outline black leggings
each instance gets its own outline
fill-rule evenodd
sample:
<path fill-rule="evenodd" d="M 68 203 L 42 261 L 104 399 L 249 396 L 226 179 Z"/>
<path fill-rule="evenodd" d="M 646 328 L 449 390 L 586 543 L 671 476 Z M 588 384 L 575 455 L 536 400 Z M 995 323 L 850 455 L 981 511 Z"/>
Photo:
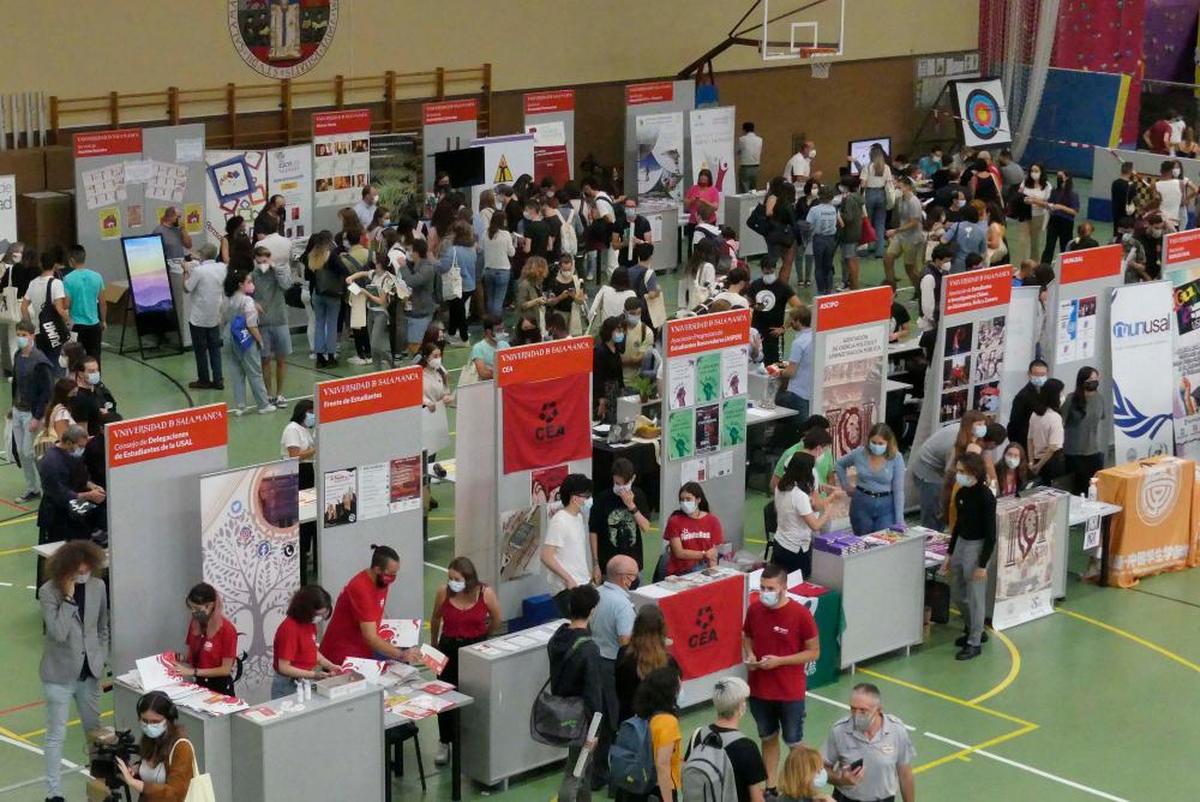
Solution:
<path fill-rule="evenodd" d="M 458 686 L 458 652 L 460 648 L 484 641 L 484 637 L 471 639 L 453 638 L 442 635 L 437 644 L 437 649 L 448 657 L 447 666 L 437 678 L 454 685 Z M 460 713 L 456 710 L 438 713 L 439 742 L 448 744 L 452 742 L 455 722 L 458 718 Z"/>
<path fill-rule="evenodd" d="M 1069 218 L 1050 216 L 1047 222 L 1045 246 L 1042 253 L 1041 262 L 1049 264 L 1053 262 L 1056 246 L 1060 252 L 1065 252 L 1073 234 L 1073 220 Z"/>
<path fill-rule="evenodd" d="M 446 306 L 448 313 L 448 326 L 446 332 L 448 337 L 458 334 L 464 344 L 469 338 L 467 319 L 467 300 L 463 298 L 446 300 Z"/>
<path fill-rule="evenodd" d="M 811 572 L 812 560 L 811 546 L 808 551 L 793 552 L 780 545 L 777 541 L 772 548 L 770 562 L 790 572 L 801 569 L 804 580 L 808 580 Z"/>
<path fill-rule="evenodd" d="M 1091 480 L 1098 471 L 1103 468 L 1104 460 L 1104 454 L 1097 453 L 1088 455 L 1066 455 L 1065 460 L 1066 468 L 1070 475 L 1070 491 L 1073 496 L 1087 491 Z"/>

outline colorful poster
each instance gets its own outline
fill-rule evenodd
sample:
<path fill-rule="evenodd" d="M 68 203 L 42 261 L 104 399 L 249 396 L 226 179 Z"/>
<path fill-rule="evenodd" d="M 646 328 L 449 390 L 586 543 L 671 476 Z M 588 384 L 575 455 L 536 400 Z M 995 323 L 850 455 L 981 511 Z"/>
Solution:
<path fill-rule="evenodd" d="M 693 405 L 696 401 L 695 393 L 697 372 L 696 359 L 684 357 L 670 359 L 668 363 L 667 378 L 668 382 L 667 393 L 668 403 L 671 410 L 681 409 Z"/>
<path fill-rule="evenodd" d="M 878 324 L 837 329 L 824 333 L 824 368 L 819 379 L 822 384 L 820 413 L 830 420 L 835 456 L 839 457 L 864 444 L 868 432 L 881 413 L 879 406 L 886 363 L 886 331 L 884 326 Z"/>
<path fill-rule="evenodd" d="M 389 512 L 390 496 L 390 462 L 364 465 L 358 468 L 356 506 L 357 520 L 363 521 L 386 516 Z"/>
<path fill-rule="evenodd" d="M 569 466 L 566 464 L 537 469 L 531 472 L 530 504 L 546 504 L 554 508 L 550 515 L 562 506 L 558 491 L 569 472 Z"/>
<path fill-rule="evenodd" d="M 702 355 L 696 360 L 696 378 L 695 403 L 700 404 L 710 403 L 719 399 L 721 395 L 722 374 L 721 370 L 722 360 L 722 352 L 715 352 Z"/>
<path fill-rule="evenodd" d="M 745 442 L 746 436 L 746 397 L 737 397 L 725 400 L 722 404 L 721 417 L 721 448 L 731 448 Z"/>
<path fill-rule="evenodd" d="M 504 474 L 591 458 L 590 394 L 590 375 L 585 372 L 557 378 L 509 385 L 502 389 L 503 432 L 503 458 Z"/>
<path fill-rule="evenodd" d="M 748 347 L 742 346 L 724 349 L 721 353 L 721 374 L 722 397 L 726 399 L 748 393 Z"/>
<path fill-rule="evenodd" d="M 721 205 L 718 211 L 718 219 L 724 220 L 724 197 L 737 191 L 732 170 L 735 156 L 735 107 L 718 107 L 692 110 L 690 114 L 690 127 L 692 182 L 696 183 L 700 169 L 708 169 L 713 177 L 713 185 L 721 195 Z"/>
<path fill-rule="evenodd" d="M 1173 399 L 1175 455 L 1192 459 L 1200 459 L 1200 261 L 1165 274 L 1174 285 L 1174 352 L 1173 356 L 1175 385 Z"/>
<path fill-rule="evenodd" d="M 418 509 L 421 505 L 421 455 L 415 455 L 391 460 L 389 470 L 389 507 L 391 514 Z"/>
<path fill-rule="evenodd" d="M 306 241 L 311 232 L 313 172 L 312 167 L 312 149 L 306 145 L 270 150 L 268 158 L 268 174 L 269 196 L 282 195 L 285 203 L 282 234 L 299 243 Z"/>
<path fill-rule="evenodd" d="M 1163 281 L 1114 287 L 1110 309 L 1114 444 L 1117 464 L 1173 452 L 1173 403 L 1176 387 L 1173 375 L 1162 368 L 1173 355 L 1173 295 L 1171 286 Z"/>
<path fill-rule="evenodd" d="M 184 228 L 189 234 L 194 235 L 201 233 L 203 229 L 203 205 L 198 203 L 192 203 L 184 205 Z M 155 220 L 161 220 L 162 216 L 161 210 Z"/>
<path fill-rule="evenodd" d="M 373 185 L 379 190 L 379 203 L 389 209 L 405 208 L 411 202 L 419 208 L 424 202 L 424 193 L 420 185 L 421 158 L 417 139 L 412 134 L 385 134 L 372 136 L 370 140 L 369 171 Z"/>
<path fill-rule="evenodd" d="M 528 574 L 542 542 L 542 526 L 544 505 L 535 504 L 530 507 L 502 512 L 500 519 L 501 541 L 500 580 L 504 582 L 520 578 Z"/>
<path fill-rule="evenodd" d="M 268 199 L 267 152 L 260 150 L 245 151 L 207 151 L 204 156 L 207 166 L 205 227 L 211 242 L 216 243 L 225 235 L 225 222 L 235 215 L 241 216 L 251 224 Z"/>
<path fill-rule="evenodd" d="M 677 202 L 682 201 L 683 189 L 684 143 L 683 138 L 683 116 L 681 111 L 637 116 L 635 123 L 638 159 L 636 168 L 638 201 L 648 198 L 672 199 Z"/>
<path fill-rule="evenodd" d="M 1096 350 L 1097 324 L 1097 308 L 1095 295 L 1077 299 L 1060 301 L 1057 320 L 1058 334 L 1057 361 L 1060 363 L 1092 359 Z"/>
<path fill-rule="evenodd" d="M 370 137 L 371 117 L 369 109 L 353 109 L 314 114 L 312 120 L 313 127 L 312 162 L 314 205 L 318 207 L 352 206 L 362 198 L 362 188 L 368 185 L 370 178 Z"/>
<path fill-rule="evenodd" d="M 161 236 L 155 235 L 125 238 L 122 242 L 135 314 L 140 315 L 155 313 L 170 313 L 174 309 L 167 264 Z"/>
<path fill-rule="evenodd" d="M 98 213 L 98 222 L 101 240 L 110 240 L 120 238 L 122 233 L 121 226 L 121 217 L 119 208 L 115 206 L 111 206 L 100 209 Z"/>
<path fill-rule="evenodd" d="M 1040 492 L 1023 498 L 1007 497 L 997 501 L 996 582 L 993 625 L 998 631 L 1053 613 L 1053 551 L 1058 503 L 1065 503 L 1063 496 L 1048 492 Z"/>
<path fill-rule="evenodd" d="M 720 414 L 720 407 L 717 403 L 695 408 L 695 438 L 694 445 L 696 454 L 706 454 L 714 452 L 721 447 Z"/>
<path fill-rule="evenodd" d="M 200 479 L 201 510 L 201 566 L 203 579 L 216 588 L 222 600 L 225 614 L 239 632 L 238 651 L 247 653 L 238 687 L 239 697 L 254 702 L 267 700 L 273 675 L 273 646 L 275 631 L 285 615 L 291 596 L 299 587 L 299 465 L 294 459 L 284 461 L 205 476 Z"/>
<path fill-rule="evenodd" d="M 669 415 L 666 435 L 667 441 L 668 459 L 673 460 L 680 460 L 692 457 L 695 452 L 694 437 L 695 414 L 693 408 L 672 411 Z"/>
<path fill-rule="evenodd" d="M 324 499 L 324 529 L 354 523 L 357 519 L 357 472 L 355 468 L 348 468 L 325 472 L 323 477 Z"/>

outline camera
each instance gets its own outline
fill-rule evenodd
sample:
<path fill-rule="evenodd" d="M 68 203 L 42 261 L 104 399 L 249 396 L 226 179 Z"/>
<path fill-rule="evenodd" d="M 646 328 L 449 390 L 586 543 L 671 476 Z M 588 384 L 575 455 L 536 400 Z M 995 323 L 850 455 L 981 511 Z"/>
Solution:
<path fill-rule="evenodd" d="M 125 762 L 127 766 L 131 765 L 133 756 L 137 753 L 137 745 L 134 737 L 128 729 L 114 733 L 96 741 L 93 755 L 90 766 L 90 772 L 93 778 L 100 780 L 110 789 L 115 791 L 125 787 L 117 762 L 118 758 Z"/>

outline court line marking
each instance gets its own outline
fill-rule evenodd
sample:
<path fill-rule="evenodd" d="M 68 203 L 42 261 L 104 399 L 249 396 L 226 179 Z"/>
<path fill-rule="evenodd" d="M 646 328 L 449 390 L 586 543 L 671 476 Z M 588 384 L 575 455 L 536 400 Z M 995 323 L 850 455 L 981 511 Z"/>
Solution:
<path fill-rule="evenodd" d="M 32 521 L 36 518 L 36 512 L 32 513 L 24 514 L 0 521 L 0 527 L 5 527 Z"/>
<path fill-rule="evenodd" d="M 1012 740 L 1037 730 L 1039 726 L 1032 724 L 1013 731 L 984 741 L 974 746 L 959 744 L 963 748 L 956 752 L 930 761 L 913 768 L 914 774 L 919 774 L 958 759 L 978 753 L 982 749 Z M 932 732 L 924 734 L 932 736 Z"/>
<path fill-rule="evenodd" d="M 5 556 L 19 554 L 32 551 L 32 547 L 28 546 L 18 547 L 8 549 L 0 550 L 0 556 Z"/>
<path fill-rule="evenodd" d="M 1000 756 L 987 751 L 982 748 L 976 748 L 974 754 L 994 760 L 998 762 L 1075 789 L 1114 802 L 1130 802 L 1130 800 L 1096 789 L 1011 759 Z M 929 732 L 925 732 L 928 737 L 959 747 L 970 748 L 963 744 L 948 738 Z"/>
<path fill-rule="evenodd" d="M 877 678 L 963 707 L 981 712 L 1024 727 L 1038 726 L 1032 722 L 1015 716 L 991 709 L 970 701 L 956 697 L 904 680 L 880 673 L 873 670 L 859 667 L 858 673 Z"/>
<path fill-rule="evenodd" d="M 44 704 L 44 699 L 38 699 L 26 703 L 0 710 L 0 717 L 4 717 L 13 713 L 36 707 Z"/>
<path fill-rule="evenodd" d="M 44 750 L 32 744 L 10 736 L 15 735 L 8 730 L 0 727 L 0 743 L 6 743 L 19 749 L 44 757 L 45 753 Z M 78 772 L 86 777 L 91 775 L 80 765 L 63 758 L 60 764 L 71 772 Z M 45 780 L 42 776 L 39 780 Z"/>
<path fill-rule="evenodd" d="M 433 542 L 443 540 L 453 536 L 447 534 L 445 535 L 440 535 L 434 536 L 427 538 L 426 542 Z"/>
<path fill-rule="evenodd" d="M 1159 645 L 1132 633 L 1097 619 L 1060 607 L 1056 611 L 1105 630 L 1138 644 L 1200 674 L 1200 665 L 1189 660 Z"/>
<path fill-rule="evenodd" d="M 43 728 L 26 733 L 21 734 L 17 737 L 27 741 L 33 738 L 44 734 L 47 729 Z M 113 710 L 100 712 L 100 719 L 109 718 L 113 715 Z M 67 727 L 75 726 L 80 724 L 80 718 L 72 719 L 67 722 Z"/>
<path fill-rule="evenodd" d="M 1012 685 L 1021 671 L 1022 661 L 1020 653 L 1011 639 L 1002 632 L 993 629 L 992 633 L 1006 648 L 1010 656 L 1010 669 L 1005 678 L 995 686 L 986 692 L 969 700 L 971 704 L 977 705 L 998 695 Z"/>

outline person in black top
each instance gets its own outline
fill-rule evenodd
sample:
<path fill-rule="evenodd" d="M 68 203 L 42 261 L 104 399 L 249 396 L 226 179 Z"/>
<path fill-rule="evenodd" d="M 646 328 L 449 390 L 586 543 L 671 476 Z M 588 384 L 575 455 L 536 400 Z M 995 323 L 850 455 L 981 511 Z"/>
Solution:
<path fill-rule="evenodd" d="M 982 159 L 977 159 L 972 166 L 972 176 L 969 184 L 973 200 L 979 200 L 987 204 L 1000 203 L 1002 194 L 999 182 L 988 166 L 987 162 Z"/>
<path fill-rule="evenodd" d="M 889 341 L 894 342 L 898 341 L 906 335 L 912 319 L 911 315 L 905 306 L 894 299 L 891 305 L 891 319 L 892 323 Z"/>
<path fill-rule="evenodd" d="M 593 383 L 595 403 L 595 419 L 605 423 L 613 423 L 615 419 L 616 401 L 624 388 L 623 369 L 621 358 L 624 348 L 626 332 L 625 317 L 615 316 L 602 321 L 594 356 L 593 375 Z"/>
<path fill-rule="evenodd" d="M 274 233 L 283 233 L 284 227 L 283 223 L 285 218 L 285 201 L 282 195 L 277 194 L 272 196 L 256 217 L 253 224 L 253 233 L 255 241 Z"/>
<path fill-rule="evenodd" d="M 1117 221 L 1136 213 L 1136 209 L 1128 208 L 1134 202 L 1134 166 L 1132 162 L 1122 162 L 1120 175 L 1111 184 L 1110 193 L 1112 220 Z"/>
<path fill-rule="evenodd" d="M 599 592 L 590 584 L 583 584 L 567 590 L 568 623 L 562 625 L 552 636 L 547 645 L 550 667 L 550 692 L 556 696 L 582 697 L 585 704 L 585 720 L 590 722 L 594 712 L 600 712 L 611 722 L 613 712 L 604 699 L 601 676 L 602 668 L 600 653 L 588 630 L 588 619 L 599 601 Z M 591 760 L 587 760 L 581 776 L 575 777 L 574 770 L 581 751 L 586 746 L 590 751 L 595 745 L 595 739 L 587 743 L 569 747 L 564 773 L 557 798 L 564 800 L 585 799 L 590 795 L 592 767 Z"/>
<path fill-rule="evenodd" d="M 785 312 L 790 307 L 799 308 L 802 302 L 789 284 L 781 278 L 777 270 L 777 263 L 767 257 L 763 264 L 761 276 L 750 284 L 748 294 L 752 304 L 752 326 L 759 332 L 763 344 L 764 364 L 772 365 L 779 361 L 784 330 Z"/>
<path fill-rule="evenodd" d="M 58 443 L 49 449 L 38 464 L 44 497 L 38 511 L 39 542 L 43 543 L 88 538 L 94 529 L 101 528 L 95 524 L 103 519 L 104 489 L 90 481 L 82 458 L 88 439 L 87 431 L 78 425 L 71 425 L 65 430 Z M 83 518 L 72 515 L 70 503 L 77 500 L 90 502 L 96 506 Z"/>
<path fill-rule="evenodd" d="M 645 605 L 637 609 L 629 644 L 619 649 L 615 669 L 615 684 L 618 707 L 618 721 L 624 721 L 634 714 L 634 700 L 638 687 L 647 676 L 657 669 L 669 667 L 679 673 L 680 668 L 676 660 L 667 650 L 667 636 L 665 618 L 657 605 Z"/>
<path fill-rule="evenodd" d="M 1049 372 L 1047 363 L 1040 359 L 1035 359 L 1029 364 L 1028 373 L 1029 380 L 1013 398 L 1007 429 L 1008 440 L 1023 446 L 1028 442 L 1029 421 L 1037 402 L 1037 398 L 1041 387 L 1047 380 Z"/>
<path fill-rule="evenodd" d="M 1163 237 L 1165 233 L 1165 222 L 1160 212 L 1153 212 L 1138 224 L 1135 237 L 1142 245 L 1145 253 L 1145 272 L 1152 280 L 1158 279 L 1161 274 L 1161 261 Z"/>
<path fill-rule="evenodd" d="M 960 647 L 955 660 L 969 660 L 979 656 L 984 637 L 988 565 L 996 543 L 996 499 L 987 483 L 987 474 L 984 460 L 978 453 L 963 453 L 956 463 L 956 482 L 959 489 L 955 496 L 956 521 L 952 533 L 948 554 L 940 572 L 950 575 L 952 590 L 963 613 L 965 632 L 955 643 Z"/>
<path fill-rule="evenodd" d="M 550 262 L 552 270 L 556 269 L 557 262 L 562 252 L 561 232 L 563 221 L 554 194 L 542 195 L 539 199 L 542 223 L 546 226 L 549 236 L 546 259 Z"/>
<path fill-rule="evenodd" d="M 751 802 L 756 799 L 762 799 L 767 779 L 766 767 L 758 746 L 753 739 L 741 733 L 739 723 L 746 711 L 750 690 L 746 680 L 731 676 L 719 679 L 714 685 L 713 702 L 716 713 L 716 721 L 696 733 L 686 749 L 685 759 L 697 740 L 706 738 L 712 735 L 719 739 L 729 759 L 733 772 L 739 802 Z"/>
<path fill-rule="evenodd" d="M 618 249 L 618 264 L 625 267 L 629 267 L 636 263 L 636 246 L 644 243 L 653 244 L 653 238 L 651 234 L 651 226 L 647 218 L 637 213 L 636 202 L 633 198 L 626 198 L 623 205 L 622 217 L 617 220 L 615 227 L 616 234 L 619 238 Z M 631 226 L 634 249 L 634 253 L 631 257 L 630 246 Z"/>
<path fill-rule="evenodd" d="M 613 486 L 596 493 L 589 517 L 589 529 L 594 562 L 592 571 L 594 580 L 599 584 L 602 578 L 602 572 L 612 557 L 619 555 L 629 556 L 635 560 L 640 574 L 644 560 L 642 536 L 652 525 L 645 513 L 650 509 L 644 491 L 634 486 L 636 477 L 633 463 L 622 456 L 612 461 Z M 635 580 L 633 587 L 637 587 L 639 580 Z"/>
<path fill-rule="evenodd" d="M 530 199 L 525 203 L 524 217 L 521 223 L 521 233 L 524 238 L 523 249 L 528 257 L 538 257 L 550 261 L 550 242 L 551 232 L 549 226 L 543 221 L 542 216 L 541 203 L 536 199 Z"/>
<path fill-rule="evenodd" d="M 95 357 L 87 356 L 77 368 L 75 376 L 77 387 L 74 395 L 70 401 L 71 414 L 75 421 L 86 426 L 90 436 L 95 437 L 101 433 L 105 424 L 121 420 L 114 397 L 101 380 L 100 366 Z"/>

